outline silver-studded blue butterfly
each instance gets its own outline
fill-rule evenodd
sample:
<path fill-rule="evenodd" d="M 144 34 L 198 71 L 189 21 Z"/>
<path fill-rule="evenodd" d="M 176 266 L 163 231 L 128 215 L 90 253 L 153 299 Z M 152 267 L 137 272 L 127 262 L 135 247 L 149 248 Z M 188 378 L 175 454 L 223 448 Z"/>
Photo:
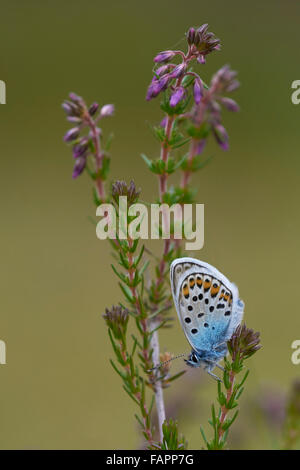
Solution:
<path fill-rule="evenodd" d="M 174 302 L 182 328 L 192 348 L 191 352 L 186 362 L 190 367 L 202 367 L 217 380 L 220 380 L 212 371 L 216 366 L 222 369 L 218 362 L 227 355 L 227 342 L 241 321 L 243 316 L 244 304 L 239 298 L 238 288 L 214 267 L 202 261 L 188 257 L 177 259 L 173 261 L 170 268 L 171 286 Z"/>

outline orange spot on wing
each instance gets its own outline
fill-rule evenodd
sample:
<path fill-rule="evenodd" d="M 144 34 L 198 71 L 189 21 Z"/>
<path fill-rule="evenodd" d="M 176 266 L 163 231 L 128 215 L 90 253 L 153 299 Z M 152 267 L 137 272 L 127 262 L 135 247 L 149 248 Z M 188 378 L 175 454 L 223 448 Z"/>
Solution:
<path fill-rule="evenodd" d="M 215 287 L 213 286 L 212 285 L 210 292 L 211 292 L 211 296 L 214 297 L 216 296 L 220 289 L 220 286 Z"/>
<path fill-rule="evenodd" d="M 183 287 L 182 291 L 184 296 L 187 297 L 185 296 L 189 296 L 189 289 L 187 284 L 186 283 Z"/>

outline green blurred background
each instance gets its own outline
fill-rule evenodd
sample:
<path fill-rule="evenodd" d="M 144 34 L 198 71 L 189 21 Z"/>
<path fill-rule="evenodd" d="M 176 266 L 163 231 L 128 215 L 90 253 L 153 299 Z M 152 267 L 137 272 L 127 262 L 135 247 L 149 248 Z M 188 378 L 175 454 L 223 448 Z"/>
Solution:
<path fill-rule="evenodd" d="M 71 180 L 72 155 L 61 140 L 67 126 L 60 104 L 70 91 L 78 92 L 89 102 L 116 103 L 116 116 L 105 122 L 104 131 L 114 130 L 115 138 L 112 148 L 112 176 L 129 180 L 132 176 L 143 191 L 143 200 L 155 198 L 156 180 L 146 170 L 139 154 L 143 152 L 154 158 L 159 150 L 148 125 L 161 119 L 158 101 L 145 102 L 145 91 L 150 80 L 153 56 L 161 50 L 184 45 L 184 34 L 188 27 L 208 22 L 211 29 L 222 40 L 222 51 L 211 55 L 202 71 L 203 80 L 208 80 L 216 69 L 226 63 L 238 70 L 242 86 L 234 96 L 241 105 L 241 114 L 224 113 L 224 122 L 230 134 L 230 151 L 224 154 L 213 141 L 208 145 L 214 160 L 197 176 L 198 201 L 205 204 L 205 247 L 197 256 L 217 267 L 237 283 L 246 307 L 245 318 L 249 326 L 261 331 L 264 348 L 251 361 L 251 372 L 239 419 L 232 434 L 232 446 L 236 448 L 272 448 L 274 439 L 255 408 L 267 388 L 285 394 L 300 371 L 291 361 L 291 342 L 300 337 L 298 288 L 299 256 L 299 138 L 300 108 L 291 103 L 291 82 L 299 78 L 299 26 L 300 4 L 297 0 L 209 1 L 189 0 L 115 1 L 2 1 L 0 38 L 1 50 L 0 78 L 7 84 L 7 104 L 0 106 L 1 140 L 1 295 L 0 338 L 7 344 L 7 365 L 0 366 L 0 448 L 135 448 L 142 444 L 133 415 L 135 407 L 121 388 L 121 383 L 108 362 L 111 352 L 106 329 L 101 315 L 106 307 L 118 302 L 120 297 L 116 280 L 110 268 L 111 256 L 107 243 L 98 240 L 88 217 L 95 214 L 88 177 Z M 216 395 L 216 384 L 202 372 L 190 370 L 164 394 L 172 416 L 177 417 L 191 449 L 202 445 L 199 427 L 206 424 L 210 404 Z M 176 320 L 173 329 L 161 333 L 161 348 L 176 353 L 187 352 L 189 348 Z M 151 245 L 160 253 L 161 241 Z M 173 371 L 180 370 L 182 363 L 178 360 Z"/>

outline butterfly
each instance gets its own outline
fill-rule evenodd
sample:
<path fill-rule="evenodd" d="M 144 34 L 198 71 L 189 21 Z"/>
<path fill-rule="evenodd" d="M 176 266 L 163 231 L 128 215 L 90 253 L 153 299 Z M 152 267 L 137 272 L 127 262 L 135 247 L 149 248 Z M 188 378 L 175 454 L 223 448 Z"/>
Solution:
<path fill-rule="evenodd" d="M 215 380 L 220 380 L 212 371 L 216 366 L 223 369 L 218 363 L 227 353 L 227 342 L 243 319 L 244 303 L 240 300 L 237 286 L 230 281 L 212 265 L 196 259 L 186 257 L 174 260 L 170 267 L 171 288 L 174 302 L 181 325 L 186 337 L 192 348 L 191 353 L 185 361 L 190 367 L 203 367 Z"/>

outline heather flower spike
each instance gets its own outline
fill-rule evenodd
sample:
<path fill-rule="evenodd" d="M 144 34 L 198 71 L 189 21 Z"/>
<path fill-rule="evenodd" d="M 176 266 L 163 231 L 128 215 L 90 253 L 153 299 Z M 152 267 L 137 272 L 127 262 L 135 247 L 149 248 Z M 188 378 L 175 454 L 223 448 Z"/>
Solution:
<path fill-rule="evenodd" d="M 211 83 L 211 87 L 215 93 L 220 93 L 231 92 L 235 90 L 239 87 L 239 83 L 236 78 L 237 72 L 230 69 L 229 65 L 224 65 L 212 78 Z"/>
<path fill-rule="evenodd" d="M 195 59 L 200 64 L 205 64 L 205 57 L 212 52 L 219 49 L 220 40 L 215 38 L 214 34 L 208 32 L 208 25 L 204 24 L 199 29 L 190 28 L 186 35 L 187 39 L 188 48 L 186 52 L 180 51 L 174 51 L 170 50 L 164 51 L 155 56 L 154 63 L 165 63 L 154 71 L 154 76 L 151 83 L 148 88 L 146 99 L 148 101 L 158 96 L 160 93 L 169 89 L 170 93 L 175 96 L 170 102 L 171 107 L 177 106 L 172 104 L 182 92 L 175 93 L 185 78 L 188 78 L 189 68 Z M 199 103 L 200 95 L 196 84 L 195 101 Z M 182 60 L 179 64 L 170 62 L 179 56 Z M 158 78 L 164 74 L 164 79 L 162 83 Z"/>
<path fill-rule="evenodd" d="M 112 330 L 115 338 L 120 340 L 124 339 L 124 335 L 126 334 L 127 326 L 129 318 L 129 314 L 128 310 L 123 308 L 120 306 L 112 306 L 111 310 L 106 308 L 105 312 L 106 313 L 102 315 L 106 322 L 108 327 Z"/>
<path fill-rule="evenodd" d="M 195 51 L 197 50 L 198 53 L 203 56 L 208 54 L 214 50 L 219 50 L 220 40 L 216 38 L 214 34 L 207 32 L 208 28 L 208 24 L 204 24 L 196 30 L 193 28 L 190 29 L 187 34 L 187 39 L 190 46 Z"/>
<path fill-rule="evenodd" d="M 67 116 L 67 120 L 78 125 L 67 131 L 64 137 L 65 142 L 72 144 L 72 151 L 75 161 L 72 176 L 75 180 L 86 168 L 94 182 L 96 195 L 95 199 L 97 202 L 105 200 L 104 182 L 107 177 L 109 166 L 109 157 L 107 153 L 102 150 L 102 129 L 96 126 L 97 121 L 105 117 L 114 115 L 114 107 L 112 104 L 104 105 L 101 109 L 97 117 L 96 115 L 99 109 L 99 104 L 95 102 L 88 106 L 82 97 L 74 93 L 69 93 L 69 99 L 63 102 L 62 107 Z M 93 158 L 88 162 L 90 154 Z"/>
<path fill-rule="evenodd" d="M 141 191 L 141 189 L 137 189 L 133 180 L 132 179 L 129 185 L 127 185 L 125 181 L 117 181 L 113 183 L 112 188 L 112 196 L 113 198 L 116 202 L 118 205 L 119 197 L 122 196 L 127 196 L 127 201 L 129 205 L 131 205 L 137 202 L 139 196 Z"/>
<path fill-rule="evenodd" d="M 238 326 L 228 344 L 228 348 L 234 362 L 235 361 L 239 360 L 240 362 L 250 357 L 257 351 L 261 348 L 260 339 L 260 333 L 248 328 L 244 324 Z"/>

